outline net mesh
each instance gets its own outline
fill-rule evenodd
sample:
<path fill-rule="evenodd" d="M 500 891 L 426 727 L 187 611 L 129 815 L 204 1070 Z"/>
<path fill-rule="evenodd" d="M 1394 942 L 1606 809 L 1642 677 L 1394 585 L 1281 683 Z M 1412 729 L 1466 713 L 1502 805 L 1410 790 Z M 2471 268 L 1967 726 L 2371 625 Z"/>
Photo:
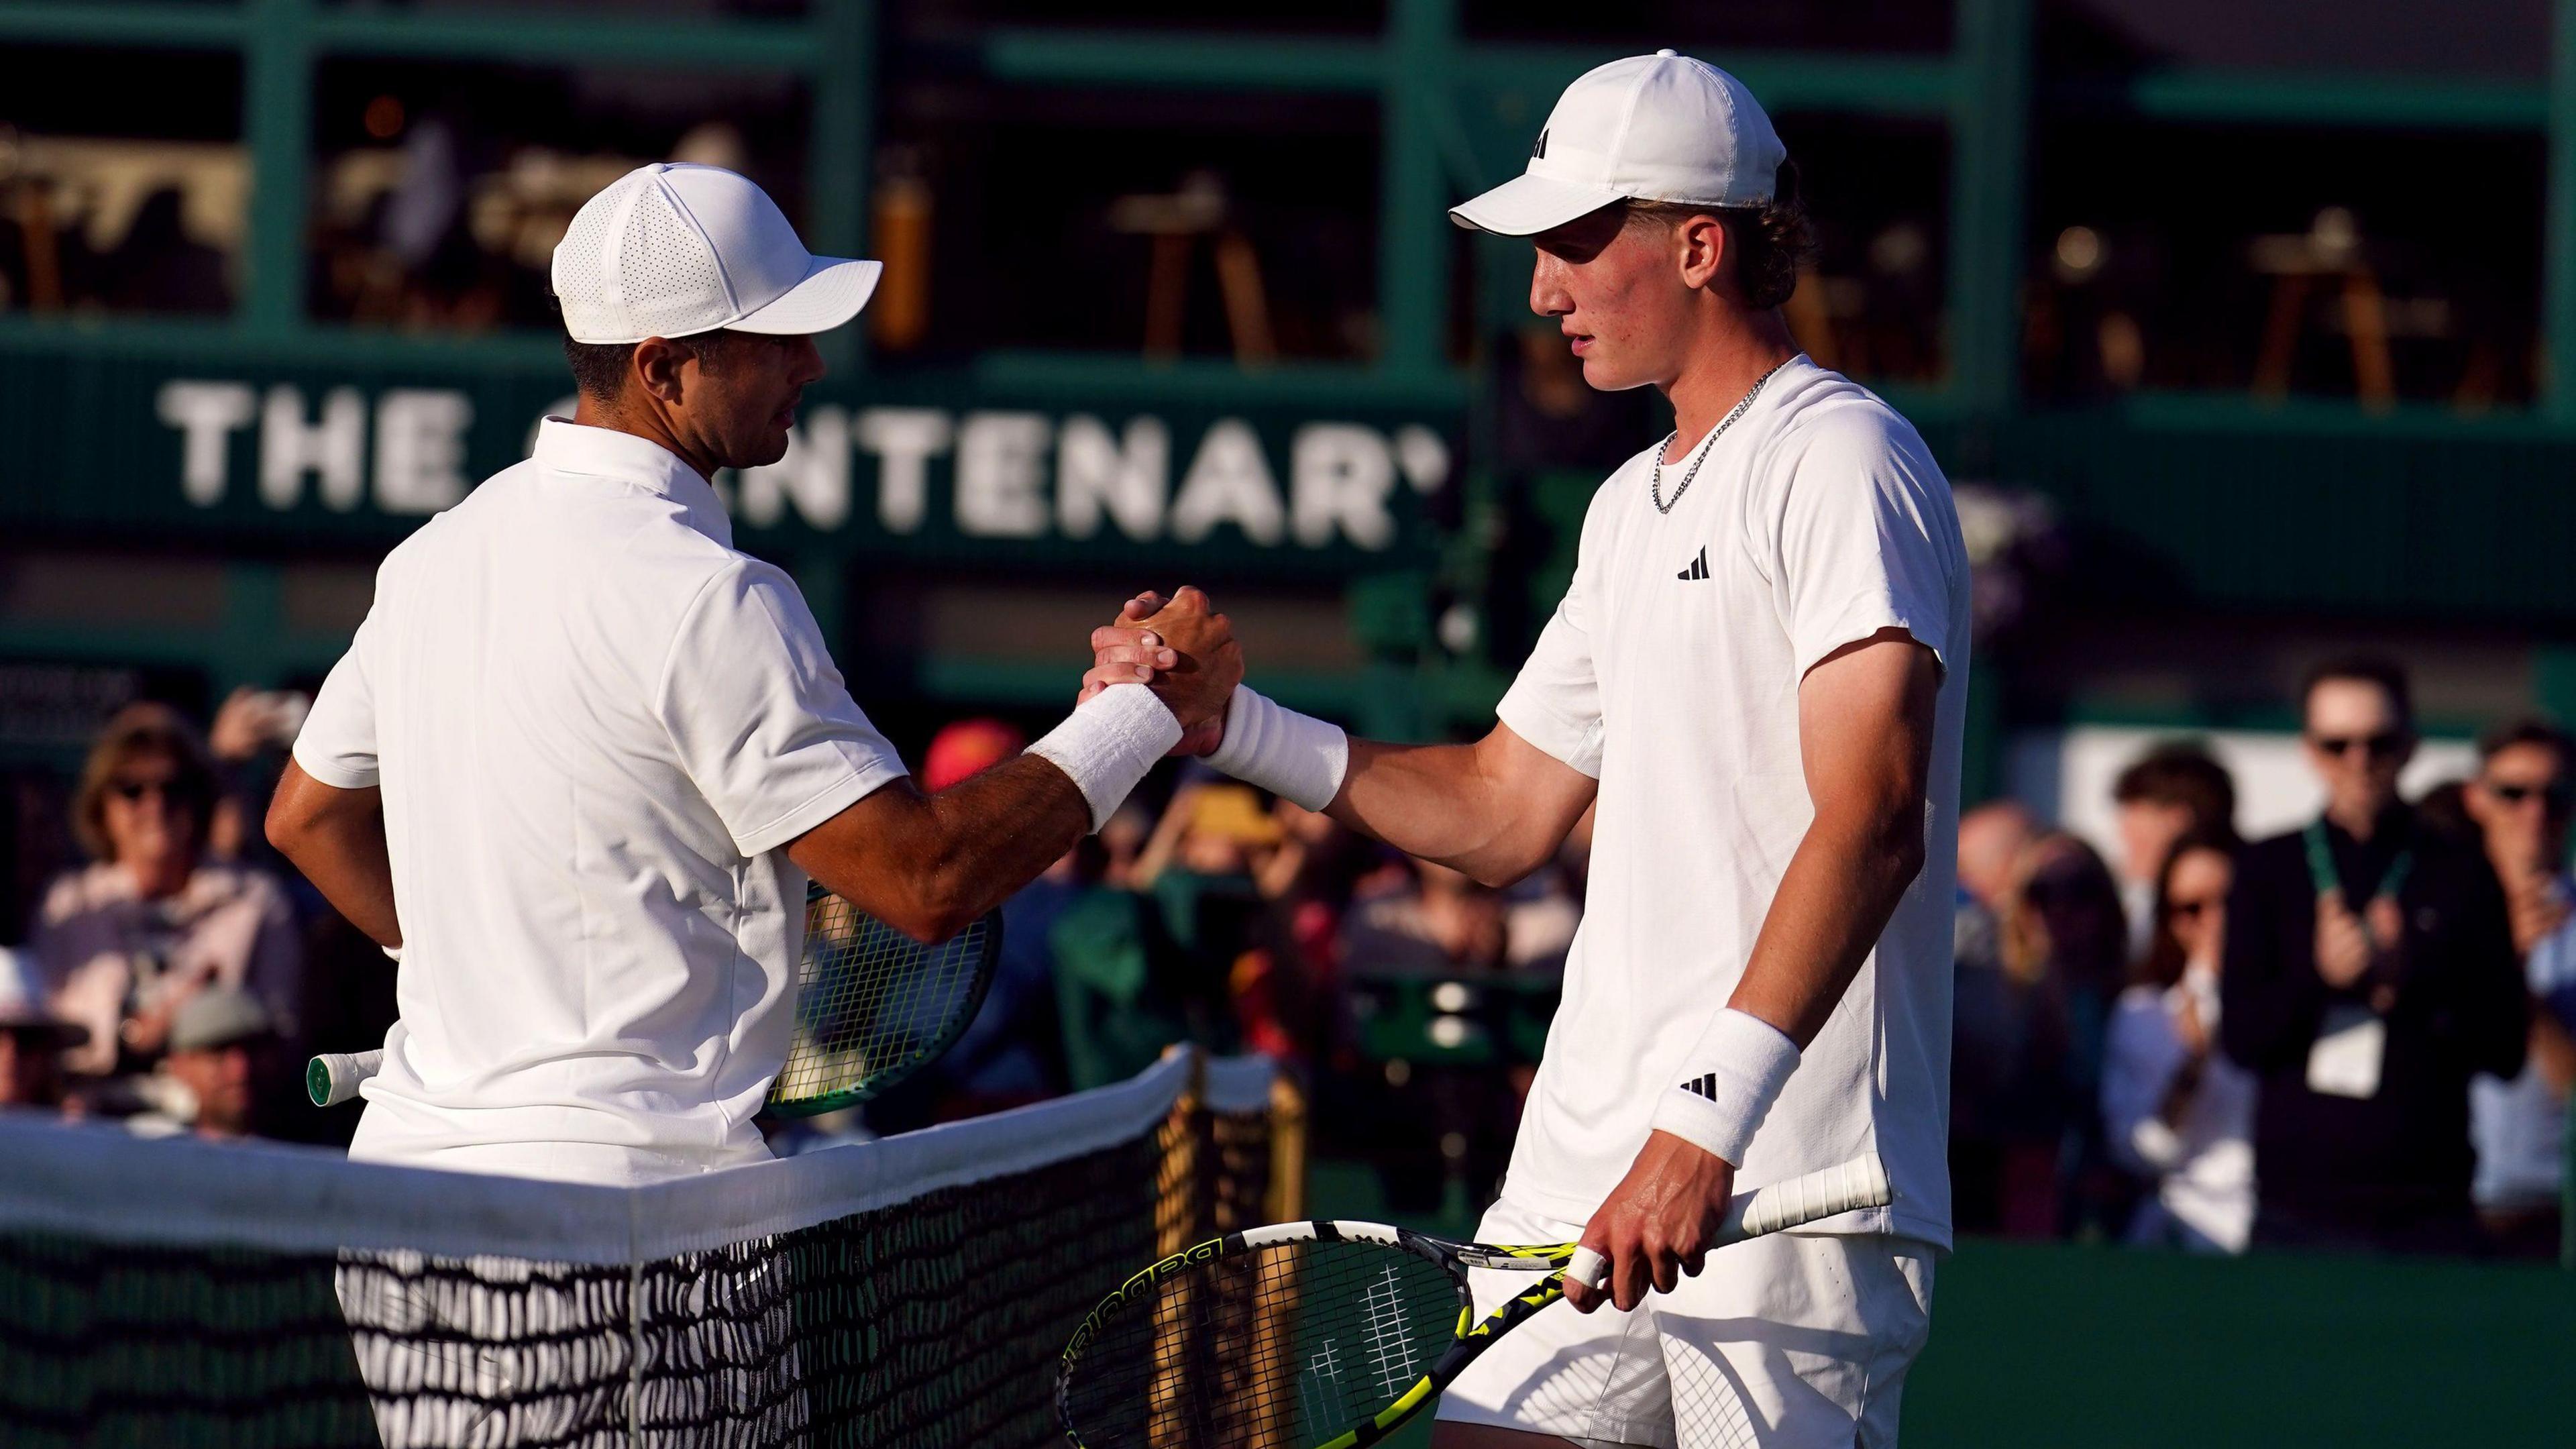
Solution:
<path fill-rule="evenodd" d="M 76 1199 L 45 1212 L 38 1191 L 0 1192 L 0 1423 L 11 1446 L 221 1445 L 226 1446 L 1042 1445 L 1062 1442 L 1051 1405 L 1055 1363 L 1080 1317 L 1165 1239 L 1218 1232 L 1220 1218 L 1256 1212 L 1270 1192 L 1269 1106 L 1257 1093 L 1209 1106 L 1168 1063 L 1157 1071 L 1168 1094 L 1137 1119 L 1137 1083 L 1018 1114 L 808 1157 L 739 1171 L 782 1174 L 827 1157 L 836 1180 L 869 1185 L 861 1211 L 797 1202 L 793 1214 L 820 1220 L 698 1250 L 607 1262 L 580 1253 L 457 1253 L 386 1246 L 367 1231 L 316 1231 L 313 1242 L 280 1246 L 293 1224 L 253 1225 L 238 1245 L 185 1226 L 189 1170 L 229 1168 L 204 1150 L 173 1152 L 164 1221 L 178 1242 L 79 1232 Z M 481 1180 L 328 1162 L 351 1192 L 381 1193 L 384 1174 L 430 1180 L 458 1209 L 546 1225 L 545 1184 L 506 1183 L 478 1204 Z M 635 1190 L 634 1213 L 684 1212 L 686 1183 Z M 1097 1116 L 1114 1106 L 1136 1120 L 1104 1141 Z M 45 1194 L 101 1187 L 50 1169 Z M 879 1180 L 898 1168 L 925 1174 L 923 1191 Z M 983 1157 L 1009 1160 L 1010 1171 L 963 1170 Z M 101 1150 L 173 1148 L 101 1138 Z M 46 1127 L 52 1138 L 99 1137 Z"/>
<path fill-rule="evenodd" d="M 1065 1414 L 1083 1449 L 1307 1449 L 1371 1419 L 1425 1375 L 1454 1341 L 1465 1296 L 1461 1282 L 1437 1263 L 1400 1249 L 1366 1243 L 1302 1242 L 1213 1259 L 1170 1275 L 1103 1323 L 1076 1363 L 1066 1390 Z"/>
<path fill-rule="evenodd" d="M 918 943 L 816 885 L 810 889 L 792 1044 L 769 1096 L 770 1107 L 788 1115 L 809 1115 L 864 1101 L 888 1088 L 946 1050 L 971 1022 L 986 993 L 1003 936 L 999 912 L 989 914 L 937 946 Z"/>

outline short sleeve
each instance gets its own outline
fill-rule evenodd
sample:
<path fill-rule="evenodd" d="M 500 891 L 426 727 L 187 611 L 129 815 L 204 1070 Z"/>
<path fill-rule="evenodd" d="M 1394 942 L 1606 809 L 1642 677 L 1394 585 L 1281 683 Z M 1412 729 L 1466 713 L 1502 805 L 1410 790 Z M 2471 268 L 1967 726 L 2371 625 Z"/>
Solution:
<path fill-rule="evenodd" d="M 1591 641 L 1591 583 L 1585 563 L 1579 558 L 1574 580 L 1496 711 L 1501 722 L 1536 748 L 1596 780 L 1602 769 L 1603 721 L 1600 690 Z M 1584 552 L 1591 552 L 1588 528 Z"/>
<path fill-rule="evenodd" d="M 787 844 L 879 787 L 908 773 L 898 755 L 857 706 L 823 646 L 819 629 L 796 587 L 776 569 L 747 560 L 729 567 L 704 586 L 680 624 L 655 697 L 655 709 L 685 769 L 747 857 Z"/>
<path fill-rule="evenodd" d="M 370 789 L 380 783 L 375 702 L 369 666 L 374 623 L 373 614 L 359 627 L 350 647 L 328 674 L 291 749 L 292 757 L 307 775 L 328 786 L 349 790 Z"/>
<path fill-rule="evenodd" d="M 1777 550 L 1771 571 L 1775 604 L 1789 637 L 1800 677 L 1836 650 L 1889 629 L 1901 629 L 1932 650 L 1946 671 L 1969 621 L 1953 617 L 1953 578 L 1966 565 L 1947 485 L 1919 441 L 1856 412 L 1823 428 L 1801 453 L 1777 506 Z"/>

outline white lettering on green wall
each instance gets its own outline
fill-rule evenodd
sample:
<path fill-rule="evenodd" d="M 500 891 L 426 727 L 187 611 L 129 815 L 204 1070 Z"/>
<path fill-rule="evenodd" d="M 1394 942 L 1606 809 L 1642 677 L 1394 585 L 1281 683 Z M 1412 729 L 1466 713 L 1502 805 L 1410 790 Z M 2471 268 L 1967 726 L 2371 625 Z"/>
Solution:
<path fill-rule="evenodd" d="M 1389 549 L 1400 537 L 1398 493 L 1434 494 L 1449 483 L 1450 449 L 1433 428 L 1317 419 L 1266 435 L 1243 417 L 1217 417 L 1192 438 L 1151 413 L 1111 420 L 1086 411 L 1057 417 L 1043 412 L 822 404 L 804 409 L 780 462 L 718 476 L 717 492 L 745 526 L 838 532 L 865 518 L 895 537 L 921 534 L 941 508 L 955 534 L 971 539 L 1115 538 L 1189 545 L 1230 537 L 1258 547 Z M 462 500 L 477 475 L 506 461 L 469 459 L 473 399 L 455 389 L 390 388 L 373 398 L 346 384 L 312 396 L 296 385 L 176 378 L 158 389 L 154 414 L 170 434 L 178 492 L 189 505 L 207 510 L 231 503 L 242 485 L 264 510 L 428 515 Z"/>

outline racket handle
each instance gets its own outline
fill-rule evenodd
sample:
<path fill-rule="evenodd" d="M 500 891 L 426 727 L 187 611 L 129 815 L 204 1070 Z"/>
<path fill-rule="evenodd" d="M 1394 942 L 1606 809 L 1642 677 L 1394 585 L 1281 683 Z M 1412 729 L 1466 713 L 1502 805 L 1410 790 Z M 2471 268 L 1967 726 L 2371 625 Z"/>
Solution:
<path fill-rule="evenodd" d="M 1736 1198 L 1730 1205 L 1718 1234 L 1718 1245 L 1800 1226 L 1861 1208 L 1884 1206 L 1892 1202 L 1892 1189 L 1883 1164 L 1873 1155 L 1775 1184 Z"/>
<path fill-rule="evenodd" d="M 361 1084 L 380 1070 L 384 1051 L 377 1049 L 353 1053 L 325 1053 L 314 1056 L 307 1065 L 306 1082 L 308 1096 L 316 1107 L 336 1106 L 356 1098 Z"/>
<path fill-rule="evenodd" d="M 1597 1291 L 1605 1288 L 1608 1282 L 1610 1265 L 1606 1257 L 1587 1246 L 1578 1246 L 1572 1255 L 1564 1272 L 1566 1281 L 1580 1283 Z"/>

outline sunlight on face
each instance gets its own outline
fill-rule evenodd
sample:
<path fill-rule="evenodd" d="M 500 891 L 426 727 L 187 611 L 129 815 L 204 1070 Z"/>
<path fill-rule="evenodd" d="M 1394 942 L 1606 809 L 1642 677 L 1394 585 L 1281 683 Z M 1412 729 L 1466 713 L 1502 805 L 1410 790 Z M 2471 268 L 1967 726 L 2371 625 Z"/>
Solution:
<path fill-rule="evenodd" d="M 1622 206 L 1612 205 L 1537 236 L 1530 302 L 1533 312 L 1557 320 L 1593 389 L 1616 391 L 1668 382 L 1678 374 L 1693 316 L 1686 302 L 1698 293 L 1682 280 L 1677 230 L 1660 225 L 1629 225 Z"/>

